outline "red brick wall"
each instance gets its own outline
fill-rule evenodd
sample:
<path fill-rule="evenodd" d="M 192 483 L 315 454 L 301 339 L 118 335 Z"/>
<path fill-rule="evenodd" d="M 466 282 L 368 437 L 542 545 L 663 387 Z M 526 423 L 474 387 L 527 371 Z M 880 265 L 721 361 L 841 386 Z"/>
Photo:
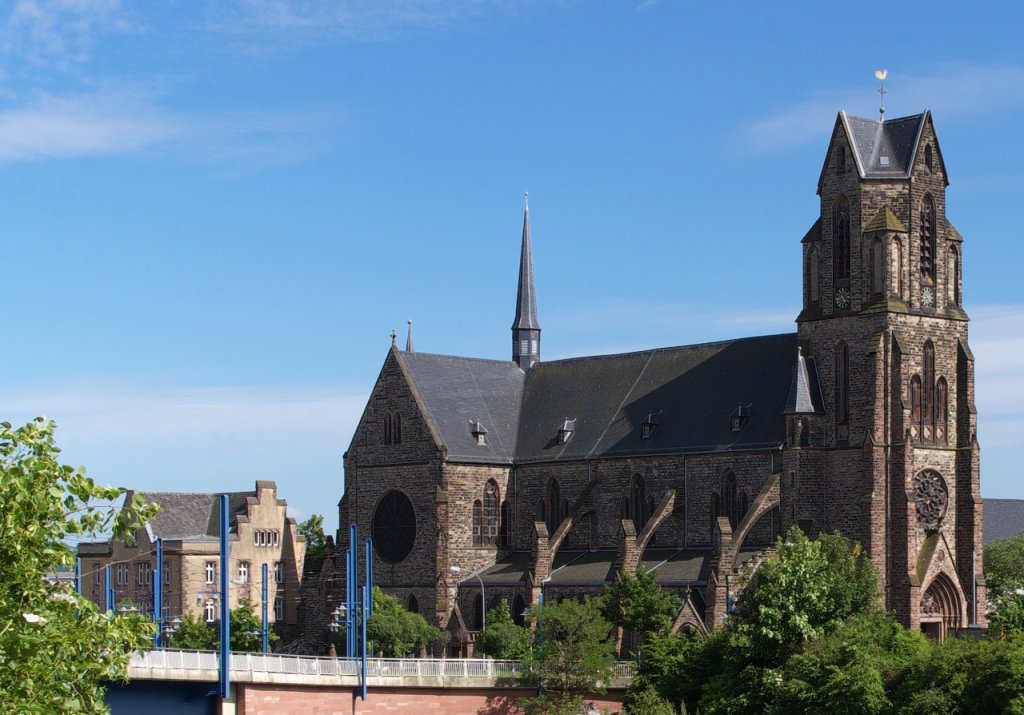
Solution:
<path fill-rule="evenodd" d="M 523 712 L 516 704 L 517 698 L 534 696 L 535 691 L 531 689 L 471 689 L 379 688 L 371 689 L 365 702 L 353 696 L 351 689 L 314 687 L 257 685 L 239 686 L 237 715 L 377 715 L 385 713 L 406 713 L 410 715 L 517 715 Z M 623 691 L 612 691 L 605 695 L 587 698 L 585 702 L 594 704 L 598 709 L 616 713 L 622 709 Z"/>

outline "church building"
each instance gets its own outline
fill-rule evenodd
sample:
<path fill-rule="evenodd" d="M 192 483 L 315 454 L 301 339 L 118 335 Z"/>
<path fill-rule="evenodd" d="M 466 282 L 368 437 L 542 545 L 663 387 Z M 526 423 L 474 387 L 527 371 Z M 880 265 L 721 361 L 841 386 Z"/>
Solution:
<path fill-rule="evenodd" d="M 524 216 L 517 297 L 509 362 L 423 353 L 391 346 L 347 453 L 338 545 L 343 547 L 350 522 L 374 542 L 374 583 L 451 633 L 466 653 L 484 621 L 484 610 L 504 598 L 516 617 L 538 600 L 598 593 L 621 572 L 651 571 L 662 586 L 685 598 L 675 627 L 707 630 L 721 624 L 747 571 L 792 524 L 812 535 L 836 530 L 861 543 L 880 574 L 883 602 L 906 626 L 936 635 L 985 621 L 982 525 L 973 364 L 962 301 L 962 238 L 946 217 L 947 172 L 929 111 L 918 115 L 879 121 L 838 114 L 818 181 L 820 214 L 802 240 L 802 306 L 795 333 L 544 362 L 534 284 L 528 207 Z"/>

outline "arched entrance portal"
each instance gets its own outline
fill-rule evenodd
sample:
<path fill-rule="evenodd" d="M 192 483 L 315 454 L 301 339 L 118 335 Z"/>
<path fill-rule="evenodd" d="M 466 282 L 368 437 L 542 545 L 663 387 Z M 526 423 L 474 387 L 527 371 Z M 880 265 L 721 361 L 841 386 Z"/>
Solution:
<path fill-rule="evenodd" d="M 943 640 L 950 629 L 959 628 L 963 625 L 961 621 L 962 606 L 960 597 L 955 586 L 946 574 L 940 573 L 933 580 L 922 596 L 920 606 L 920 623 L 922 632 L 934 639 L 939 641 Z"/>

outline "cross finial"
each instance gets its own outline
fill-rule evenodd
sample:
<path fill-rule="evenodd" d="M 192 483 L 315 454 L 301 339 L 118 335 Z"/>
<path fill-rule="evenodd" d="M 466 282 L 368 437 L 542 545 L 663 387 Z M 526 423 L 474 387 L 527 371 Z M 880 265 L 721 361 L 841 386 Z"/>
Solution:
<path fill-rule="evenodd" d="M 528 210 L 528 192 L 524 190 L 524 208 Z"/>
<path fill-rule="evenodd" d="M 879 110 L 880 114 L 880 122 L 884 120 L 884 115 L 885 111 L 884 104 L 884 97 L 887 92 L 884 86 L 884 82 L 887 76 L 887 70 L 883 69 L 884 70 L 877 70 L 875 73 L 876 78 L 880 81 L 880 86 L 878 90 L 876 90 L 880 95 L 880 106 Z"/>
<path fill-rule="evenodd" d="M 397 334 L 395 330 L 392 330 L 390 335 L 392 347 L 396 347 L 396 342 Z"/>

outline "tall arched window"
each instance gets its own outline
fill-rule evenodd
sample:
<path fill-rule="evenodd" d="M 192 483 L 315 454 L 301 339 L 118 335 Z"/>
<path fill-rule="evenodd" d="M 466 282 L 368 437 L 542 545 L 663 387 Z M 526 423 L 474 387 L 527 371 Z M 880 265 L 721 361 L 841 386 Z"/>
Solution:
<path fill-rule="evenodd" d="M 936 226 L 935 206 L 931 194 L 926 194 L 922 200 L 920 222 L 920 270 L 923 281 L 934 283 L 935 276 Z"/>
<path fill-rule="evenodd" d="M 383 440 L 384 444 L 388 445 L 392 444 L 393 437 L 392 434 L 392 417 L 390 411 L 384 414 L 382 422 Z"/>
<path fill-rule="evenodd" d="M 482 537 L 484 545 L 493 545 L 497 543 L 498 535 L 498 507 L 499 499 L 497 483 L 493 480 L 488 480 L 484 488 L 483 501 L 483 526 Z"/>
<path fill-rule="evenodd" d="M 920 376 L 915 374 L 912 378 L 910 387 L 911 397 L 911 431 L 913 436 L 920 437 L 921 433 L 922 417 L 923 413 L 922 406 L 922 386 Z"/>
<path fill-rule="evenodd" d="M 472 538 L 473 546 L 482 546 L 484 542 L 483 539 L 484 528 L 483 507 L 482 501 L 478 499 L 473 502 L 472 509 Z"/>
<path fill-rule="evenodd" d="M 412 613 L 419 613 L 419 607 L 418 600 L 414 594 L 410 594 L 408 598 L 407 603 L 406 610 Z"/>
<path fill-rule="evenodd" d="M 392 440 L 394 444 L 399 444 L 402 440 L 402 431 L 401 416 L 399 412 L 395 412 L 393 416 L 392 427 Z"/>
<path fill-rule="evenodd" d="M 945 378 L 939 378 L 936 385 L 935 396 L 935 425 L 934 429 L 936 442 L 948 442 L 948 390 Z"/>
<path fill-rule="evenodd" d="M 870 268 L 869 279 L 869 293 L 873 296 L 883 293 L 884 287 L 883 264 L 883 255 L 882 242 L 877 238 L 870 243 L 869 258 L 869 264 Z"/>
<path fill-rule="evenodd" d="M 933 150 L 931 144 L 927 144 L 925 148 L 925 163 L 928 170 L 931 171 L 933 170 Z"/>
<path fill-rule="evenodd" d="M 923 370 L 921 430 L 922 439 L 930 441 L 935 439 L 935 387 L 936 383 L 935 372 L 935 352 L 933 343 L 929 340 L 925 343 L 923 353 Z"/>
<path fill-rule="evenodd" d="M 630 509 L 627 517 L 633 520 L 634 526 L 638 532 L 642 530 L 647 519 L 646 508 L 646 488 L 644 479 L 639 473 L 632 477 L 630 488 Z"/>
<path fill-rule="evenodd" d="M 472 626 L 473 630 L 479 631 L 483 629 L 484 621 L 484 603 L 482 595 L 478 593 L 475 596 L 473 600 L 473 611 Z"/>
<path fill-rule="evenodd" d="M 807 254 L 807 286 L 808 302 L 815 303 L 819 301 L 819 260 L 817 247 L 812 244 L 809 248 Z"/>
<path fill-rule="evenodd" d="M 948 252 L 946 271 L 947 295 L 947 303 L 954 305 L 960 305 L 959 276 L 959 256 L 956 248 L 951 247 Z"/>
<path fill-rule="evenodd" d="M 548 483 L 547 488 L 547 526 L 550 535 L 553 535 L 561 523 L 563 516 L 560 512 L 562 503 L 559 484 L 557 478 L 551 478 Z"/>
<path fill-rule="evenodd" d="M 832 244 L 834 263 L 834 282 L 849 279 L 850 273 L 850 213 L 848 200 L 844 197 L 840 197 L 836 200 L 833 210 L 833 240 Z"/>
<path fill-rule="evenodd" d="M 511 507 L 507 499 L 501 502 L 501 509 L 498 536 L 498 545 L 504 548 L 511 548 L 511 526 L 512 522 L 511 511 Z"/>
<path fill-rule="evenodd" d="M 842 425 L 848 424 L 849 418 L 849 380 L 848 347 L 844 341 L 840 341 L 835 347 L 835 411 L 837 424 Z"/>
<path fill-rule="evenodd" d="M 835 171 L 837 175 L 845 173 L 846 169 L 846 153 L 844 148 L 841 144 L 835 147 L 834 156 Z"/>
<path fill-rule="evenodd" d="M 892 416 L 894 431 L 902 440 L 903 411 L 902 396 L 902 350 L 894 335 L 891 342 L 891 358 L 890 373 Z"/>
<path fill-rule="evenodd" d="M 899 239 L 893 238 L 891 245 L 890 268 L 891 273 L 890 278 L 890 291 L 897 297 L 902 298 L 904 293 L 903 274 L 902 245 Z"/>

